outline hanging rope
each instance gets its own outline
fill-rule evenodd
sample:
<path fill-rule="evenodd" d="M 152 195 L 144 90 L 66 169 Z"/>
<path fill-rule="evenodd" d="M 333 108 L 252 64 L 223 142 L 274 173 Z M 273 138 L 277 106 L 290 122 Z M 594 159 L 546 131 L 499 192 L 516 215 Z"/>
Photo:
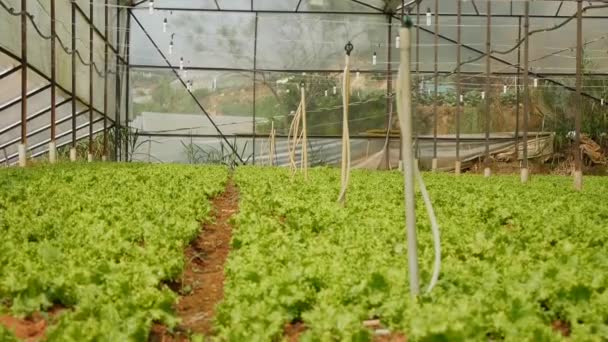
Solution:
<path fill-rule="evenodd" d="M 345 47 L 346 52 L 345 61 L 345 67 L 343 77 L 343 85 L 342 89 L 343 101 L 343 118 L 342 141 L 342 151 L 341 174 L 341 188 L 338 201 L 343 207 L 345 205 L 347 188 L 349 182 L 351 161 L 350 150 L 350 135 L 348 121 L 350 94 L 350 55 L 353 49 L 353 44 L 350 41 Z"/>
<path fill-rule="evenodd" d="M 301 114 L 301 102 L 295 113 L 289 128 L 287 140 L 288 142 L 289 157 L 290 165 L 290 169 L 292 176 L 296 173 L 297 169 L 295 153 L 300 135 L 299 130 L 299 126 Z"/>
<path fill-rule="evenodd" d="M 306 109 L 306 94 L 304 84 L 301 84 L 301 107 L 302 129 L 302 158 L 301 167 L 303 171 L 304 175 L 304 179 L 307 180 L 308 178 L 308 157 L 307 134 Z"/>
<path fill-rule="evenodd" d="M 274 127 L 274 121 L 275 120 L 271 121 L 271 129 L 269 137 L 269 164 L 270 166 L 274 166 L 276 157 L 275 154 L 275 148 L 276 144 L 275 140 L 276 136 L 276 131 Z"/>

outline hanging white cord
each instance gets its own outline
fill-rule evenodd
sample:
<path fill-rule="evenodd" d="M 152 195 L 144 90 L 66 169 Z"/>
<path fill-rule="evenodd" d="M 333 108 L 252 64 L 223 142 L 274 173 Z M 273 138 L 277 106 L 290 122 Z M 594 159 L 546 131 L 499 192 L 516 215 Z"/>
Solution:
<path fill-rule="evenodd" d="M 416 175 L 420 188 L 421 192 L 427 211 L 430 220 L 432 233 L 433 234 L 434 248 L 435 259 L 434 260 L 433 272 L 430 283 L 425 293 L 430 293 L 436 285 L 438 281 L 439 276 L 441 267 L 441 253 L 440 232 L 435 213 L 428 193 L 425 184 L 421 175 L 418 168 L 414 166 Z"/>
<path fill-rule="evenodd" d="M 345 67 L 344 71 L 342 92 L 343 96 L 343 121 L 342 144 L 341 190 L 339 196 L 338 201 L 343 207 L 345 203 L 350 174 L 351 161 L 350 150 L 350 134 L 349 130 L 348 119 L 350 96 L 350 57 L 349 55 L 352 50 L 352 44 L 347 44 L 347 54 L 345 57 Z"/>

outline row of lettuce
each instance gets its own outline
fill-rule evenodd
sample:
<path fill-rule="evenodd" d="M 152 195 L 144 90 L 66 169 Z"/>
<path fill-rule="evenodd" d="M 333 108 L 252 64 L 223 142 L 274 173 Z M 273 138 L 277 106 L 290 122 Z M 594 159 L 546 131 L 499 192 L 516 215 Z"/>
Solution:
<path fill-rule="evenodd" d="M 601 178 L 587 178 L 584 192 L 573 192 L 568 178 L 538 177 L 523 187 L 515 177 L 480 178 L 476 176 L 424 175 L 442 228 L 443 264 L 439 287 L 413 301 L 409 296 L 401 174 L 394 172 L 354 172 L 345 209 L 336 204 L 339 188 L 339 170 L 313 169 L 307 182 L 283 169 L 241 167 L 233 174 L 240 191 L 239 214 L 235 217 L 231 251 L 226 267 L 225 297 L 215 316 L 217 338 L 228 341 L 269 341 L 282 339 L 286 323 L 306 325 L 301 341 L 372 340 L 371 333 L 361 322 L 377 317 L 392 331 L 405 333 L 410 340 L 468 340 L 547 341 L 564 339 L 564 334 L 577 341 L 601 341 L 608 333 L 608 257 L 605 252 L 608 239 L 608 182 Z M 229 171 L 221 167 L 164 166 L 106 164 L 45 166 L 27 170 L 0 170 L 0 310 L 15 316 L 61 307 L 66 309 L 54 318 L 45 338 L 52 341 L 147 341 L 153 321 L 173 326 L 178 322 L 172 307 L 178 297 L 162 283 L 180 277 L 184 266 L 183 250 L 200 230 L 200 222 L 210 219 L 210 198 L 224 190 Z M 430 278 L 433 255 L 430 229 L 422 203 L 417 203 L 422 285 Z M 10 333 L 0 327 L 0 340 L 9 340 Z"/>
<path fill-rule="evenodd" d="M 300 341 L 371 340 L 372 332 L 363 327 L 362 321 L 378 318 L 392 331 L 405 333 L 412 341 L 481 341 L 494 340 L 521 341 L 549 341 L 569 338 L 576 341 L 600 341 L 608 335 L 608 255 L 608 182 L 601 178 L 588 178 L 583 193 L 573 192 L 568 178 L 539 177 L 523 187 L 515 177 L 496 177 L 485 179 L 475 176 L 425 175 L 442 230 L 443 250 L 443 267 L 438 287 L 414 301 L 409 297 L 403 202 L 402 179 L 400 173 L 354 172 L 345 209 L 336 204 L 339 188 L 339 170 L 313 169 L 307 182 L 298 175 L 292 180 L 286 169 L 241 168 L 236 171 L 235 180 L 240 189 L 240 212 L 236 218 L 231 252 L 226 268 L 225 300 L 219 307 L 216 322 L 219 339 L 233 341 L 269 341 L 282 339 L 286 323 L 301 323 L 307 327 Z M 422 202 L 418 203 L 419 252 L 423 285 L 429 281 L 433 258 L 430 228 Z"/>
<path fill-rule="evenodd" d="M 48 318 L 52 323 L 45 335 L 48 341 L 112 341 L 147 340 L 153 321 L 173 326 L 177 320 L 172 307 L 177 297 L 162 282 L 180 277 L 184 266 L 183 249 L 200 232 L 200 222 L 210 219 L 210 198 L 223 191 L 228 177 L 227 169 L 219 167 L 208 167 L 96 164 L 45 166 L 22 170 L 0 170 L 0 303 L 0 312 L 20 317 L 64 307 L 60 315 Z M 8 340 L 10 333 L 0 327 L 0 339 Z"/>

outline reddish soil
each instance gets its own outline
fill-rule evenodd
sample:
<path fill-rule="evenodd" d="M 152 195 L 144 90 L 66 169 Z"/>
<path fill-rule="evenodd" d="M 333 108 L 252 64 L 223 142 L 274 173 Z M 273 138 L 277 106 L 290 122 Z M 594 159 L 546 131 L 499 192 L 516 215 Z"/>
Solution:
<path fill-rule="evenodd" d="M 570 325 L 568 322 L 561 320 L 557 320 L 552 323 L 552 328 L 553 330 L 562 334 L 562 336 L 566 337 L 570 335 Z"/>
<path fill-rule="evenodd" d="M 48 316 L 51 322 L 47 321 L 41 313 L 35 313 L 30 317 L 23 319 L 18 318 L 8 315 L 0 315 L 0 325 L 2 325 L 12 332 L 18 339 L 28 342 L 31 342 L 43 340 L 45 336 L 46 329 L 48 325 L 53 323 L 55 317 L 59 315 L 65 309 L 60 306 L 55 306 L 48 310 Z"/>
<path fill-rule="evenodd" d="M 35 315 L 28 319 L 19 319 L 8 315 L 0 316 L 0 325 L 4 326 L 14 334 L 18 339 L 26 341 L 36 341 L 40 340 L 44 337 L 47 325 L 47 322 L 39 315 Z"/>
<path fill-rule="evenodd" d="M 172 334 L 163 326 L 154 326 L 151 333 L 150 341 L 185 341 L 188 333 L 195 333 L 207 336 L 212 335 L 212 325 L 216 305 L 223 299 L 224 267 L 229 251 L 231 236 L 231 226 L 228 219 L 238 212 L 238 191 L 230 179 L 224 193 L 212 200 L 214 221 L 204 225 L 200 234 L 185 251 L 186 266 L 181 283 L 170 284 L 173 290 L 180 293 L 181 297 L 175 308 L 177 314 L 182 320 L 181 325 Z"/>
<path fill-rule="evenodd" d="M 374 337 L 374 341 L 377 342 L 407 342 L 407 338 L 405 335 L 398 333 L 392 333 L 388 335 L 383 335 Z"/>
<path fill-rule="evenodd" d="M 285 325 L 284 330 L 284 335 L 287 341 L 291 342 L 295 342 L 299 341 L 299 338 L 301 334 L 305 332 L 307 328 L 303 322 L 292 322 L 294 323 L 289 323 Z"/>

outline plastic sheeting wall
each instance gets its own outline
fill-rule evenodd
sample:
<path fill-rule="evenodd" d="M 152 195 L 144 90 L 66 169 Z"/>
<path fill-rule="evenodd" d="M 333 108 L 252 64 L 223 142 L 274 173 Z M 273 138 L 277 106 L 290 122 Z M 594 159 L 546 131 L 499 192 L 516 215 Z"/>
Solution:
<path fill-rule="evenodd" d="M 306 0 L 274 1 L 206 1 L 164 0 L 151 15 L 145 4 L 132 12 L 144 28 L 133 23 L 131 39 L 132 85 L 133 111 L 130 118 L 137 118 L 142 112 L 204 114 L 179 81 L 191 82 L 195 97 L 211 116 L 255 116 L 254 124 L 245 134 L 258 135 L 257 140 L 263 140 L 273 120 L 279 134 L 287 134 L 291 112 L 296 110 L 300 81 L 307 85 L 310 135 L 333 137 L 341 135 L 340 71 L 344 66 L 344 45 L 350 40 L 354 46 L 351 62 L 353 82 L 350 125 L 352 134 L 359 137 L 369 130 L 383 130 L 387 124 L 391 103 L 387 90 L 388 77 L 392 78 L 391 88 L 393 92 L 399 60 L 396 39 L 400 24 L 398 18 L 374 13 L 374 9 L 351 1 Z M 457 128 L 455 89 L 458 81 L 455 75 L 445 75 L 455 71 L 457 51 L 456 1 L 440 1 L 438 40 L 438 100 L 434 99 L 435 15 L 431 17 L 431 25 L 426 24 L 426 9 L 434 10 L 435 0 L 423 0 L 420 6 L 420 28 L 415 30 L 411 41 L 421 45 L 412 47 L 412 69 L 420 71 L 414 78 L 415 115 L 414 122 L 417 135 L 429 135 L 435 130 L 434 114 L 436 102 L 438 114 L 437 134 L 454 134 Z M 530 85 L 533 102 L 529 130 L 564 132 L 573 129 L 574 91 L 566 88 L 574 85 L 576 31 L 574 20 L 559 29 L 533 35 L 530 42 L 530 60 L 531 70 Z M 585 67 L 583 128 L 606 127 L 606 107 L 602 107 L 597 99 L 608 98 L 608 57 L 608 34 L 604 28 L 608 9 L 592 9 L 584 14 Z M 491 98 L 490 130 L 493 134 L 522 132 L 523 111 L 521 107 L 523 91 L 517 65 L 524 53 L 522 47 L 506 54 L 492 53 L 490 93 L 485 95 Z M 463 134 L 484 133 L 486 116 L 483 95 L 485 91 L 485 58 L 463 65 L 461 82 L 464 94 L 460 127 Z M 495 51 L 507 50 L 516 44 L 523 31 L 523 1 L 494 1 L 492 6 L 491 49 Z M 477 59 L 485 53 L 487 1 L 463 2 L 461 61 Z M 531 5 L 531 30 L 553 27 L 575 13 L 575 2 L 533 1 Z M 149 34 L 169 61 L 169 66 L 143 31 Z M 363 1 L 381 9 L 384 1 Z M 171 89 L 171 99 L 161 95 L 161 89 Z M 295 12 L 296 8 L 309 13 L 283 13 L 279 11 Z M 162 24 L 165 19 L 169 22 L 165 33 Z M 178 70 L 182 58 L 185 71 Z M 257 141 L 255 146 L 256 154 L 261 147 Z M 393 32 L 388 36 L 389 24 Z M 591 125 L 604 120 L 599 126 Z"/>
<path fill-rule="evenodd" d="M 87 109 L 90 103 L 89 84 L 93 83 L 94 132 L 103 124 L 104 98 L 104 86 L 105 4 L 105 0 L 92 0 L 94 14 L 92 19 L 95 30 L 93 37 L 93 61 L 97 67 L 90 80 L 89 67 L 76 58 L 77 99 L 77 113 L 81 113 L 77 118 L 77 139 L 88 136 L 89 116 Z M 72 91 L 72 56 L 62 49 L 59 40 L 70 52 L 72 35 L 71 14 L 71 0 L 56 0 L 56 33 L 58 38 L 56 45 L 57 123 L 58 146 L 71 140 L 71 117 L 72 113 L 70 99 Z M 122 125 L 126 125 L 126 68 L 122 65 L 119 71 L 121 79 L 121 106 L 117 111 L 116 104 L 116 55 L 113 50 L 118 49 L 126 61 L 126 35 L 127 9 L 118 9 L 124 1 L 110 0 L 108 8 L 108 42 L 111 47 L 108 52 L 108 68 L 110 72 L 107 76 L 108 87 L 107 92 L 108 104 L 106 116 L 110 119 L 109 126 L 113 125 L 118 113 L 120 113 Z M 21 84 L 20 70 L 0 80 L 0 85 L 3 94 L 0 98 L 0 106 L 11 101 L 18 101 L 0 113 L 0 161 L 4 162 L 5 155 L 9 155 L 11 163 L 14 159 L 20 135 L 20 92 Z M 40 88 L 50 86 L 51 61 L 50 54 L 50 40 L 40 36 L 29 18 L 27 27 L 28 51 L 28 94 Z M 43 153 L 50 136 L 50 88 L 28 97 L 28 146 L 32 155 Z M 4 9 L 0 9 L 0 46 L 4 52 L 0 52 L 0 71 L 20 65 L 21 45 L 21 18 L 9 14 Z M 76 48 L 85 63 L 90 63 L 90 43 L 89 35 L 90 1 L 79 0 L 75 2 L 82 12 L 76 10 Z M 36 26 L 44 36 L 51 36 L 50 1 L 28 0 L 27 12 L 32 15 Z M 2 0 L 5 4 L 18 13 L 21 9 L 21 0 Z M 120 28 L 116 25 L 120 14 Z"/>

